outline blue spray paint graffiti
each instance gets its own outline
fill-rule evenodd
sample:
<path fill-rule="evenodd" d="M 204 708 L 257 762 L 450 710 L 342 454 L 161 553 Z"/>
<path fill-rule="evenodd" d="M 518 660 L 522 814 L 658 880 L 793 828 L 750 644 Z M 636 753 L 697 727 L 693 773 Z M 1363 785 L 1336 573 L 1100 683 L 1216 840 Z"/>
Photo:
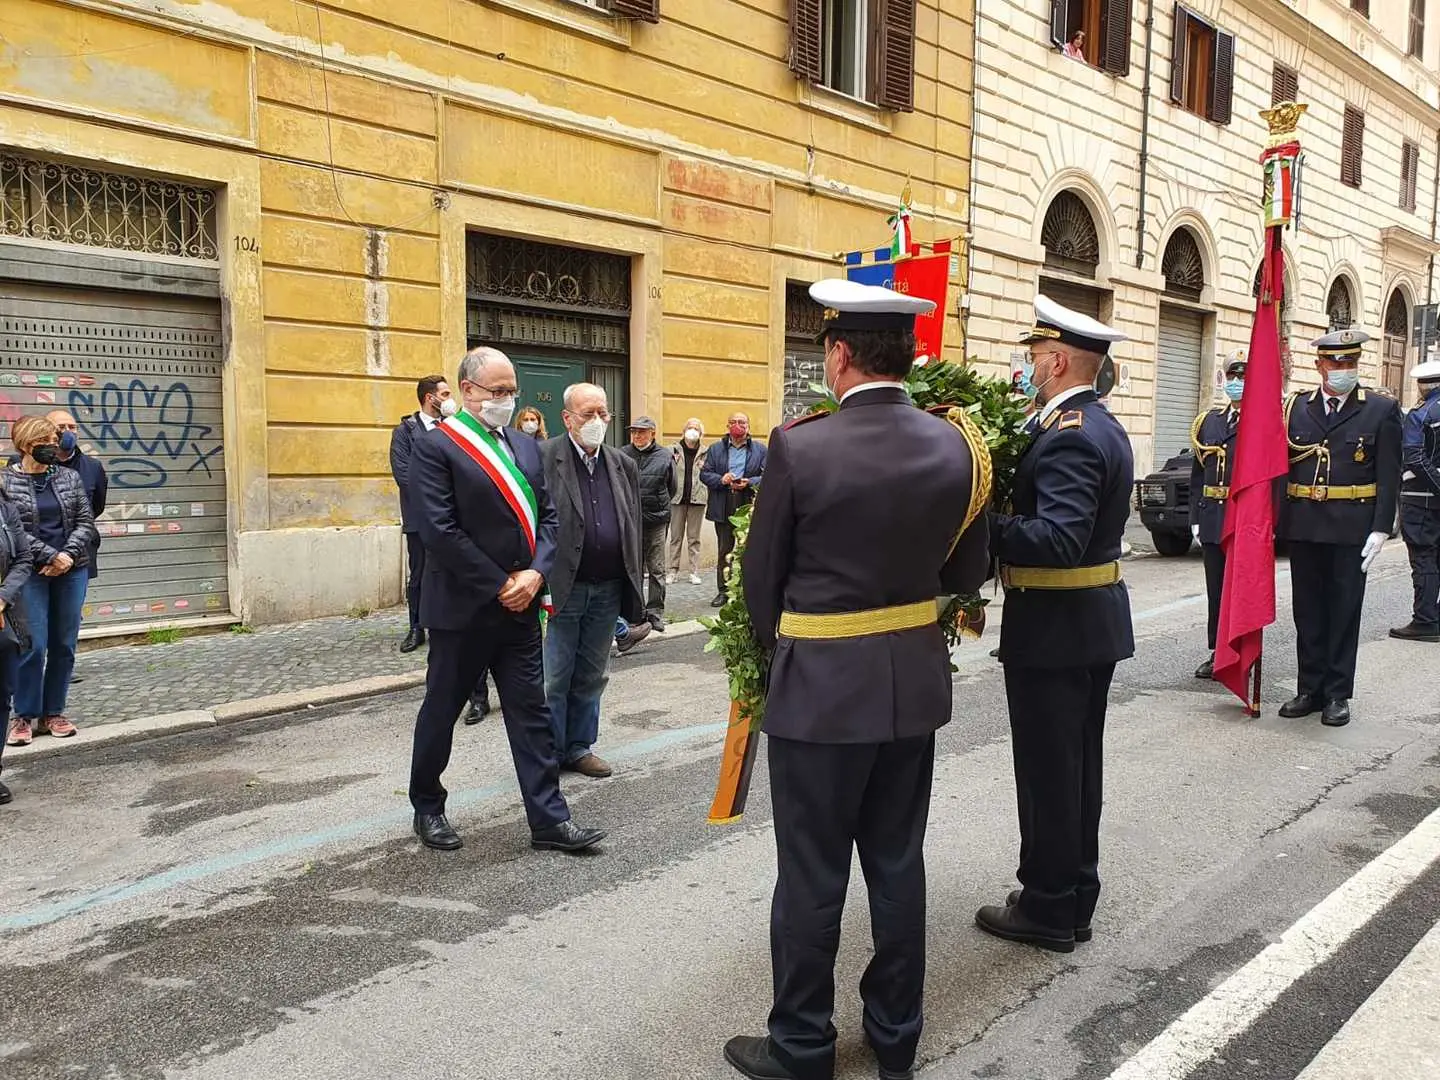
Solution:
<path fill-rule="evenodd" d="M 183 467 L 183 473 L 203 472 L 205 479 L 214 479 L 210 461 L 224 449 L 218 442 L 206 449 L 201 445 L 209 441 L 214 429 L 196 420 L 194 399 L 187 384 L 178 381 L 165 388 L 135 378 L 126 387 L 112 382 L 100 389 L 98 403 L 94 391 L 73 388 L 69 393 L 69 407 L 83 435 L 105 459 L 112 486 L 127 488 L 158 488 L 166 485 L 172 472 Z"/>

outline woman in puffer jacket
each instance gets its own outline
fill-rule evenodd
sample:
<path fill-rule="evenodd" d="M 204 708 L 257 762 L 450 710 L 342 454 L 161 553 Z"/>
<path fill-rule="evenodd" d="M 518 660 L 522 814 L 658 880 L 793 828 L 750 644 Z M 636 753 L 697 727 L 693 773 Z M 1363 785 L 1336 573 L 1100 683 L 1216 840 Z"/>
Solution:
<path fill-rule="evenodd" d="M 15 639 L 24 644 L 27 640 L 27 632 L 23 617 L 22 590 L 33 571 L 30 540 L 23 527 L 18 511 L 0 489 L 0 632 L 5 640 L 0 640 L 0 730 L 7 730 L 20 655 Z M 4 783 L 0 781 L 0 806 L 12 802 L 12 794 Z M 0 772 L 3 772 L 3 742 L 0 742 Z"/>

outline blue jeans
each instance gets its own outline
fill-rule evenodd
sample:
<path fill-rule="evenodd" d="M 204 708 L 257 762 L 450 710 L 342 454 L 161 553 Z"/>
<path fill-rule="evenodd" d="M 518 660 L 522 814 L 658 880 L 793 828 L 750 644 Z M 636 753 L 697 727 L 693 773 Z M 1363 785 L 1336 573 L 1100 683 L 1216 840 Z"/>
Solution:
<path fill-rule="evenodd" d="M 577 582 L 562 608 L 549 618 L 544 645 L 545 687 L 558 759 L 562 765 L 570 764 L 590 753 L 599 731 L 600 700 L 608 679 L 607 670 L 621 605 L 622 581 L 598 583 Z"/>
<path fill-rule="evenodd" d="M 89 582 L 88 572 L 82 567 L 58 577 L 45 577 L 36 572 L 25 583 L 21 597 L 31 639 L 31 649 L 19 659 L 14 702 L 15 715 L 29 720 L 63 715 L 73 670 L 82 610 Z"/>

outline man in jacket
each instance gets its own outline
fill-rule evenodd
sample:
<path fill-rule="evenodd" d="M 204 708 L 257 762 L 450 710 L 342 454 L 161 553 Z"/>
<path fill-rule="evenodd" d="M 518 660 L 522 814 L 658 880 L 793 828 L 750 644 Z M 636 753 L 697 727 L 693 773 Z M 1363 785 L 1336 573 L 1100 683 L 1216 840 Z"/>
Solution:
<path fill-rule="evenodd" d="M 1230 471 L 1233 467 L 1240 409 L 1247 363 L 1247 350 L 1239 349 L 1230 357 L 1225 369 L 1225 390 L 1229 404 L 1211 409 L 1197 417 L 1192 427 L 1191 440 L 1194 451 L 1189 494 L 1189 509 L 1192 537 L 1201 544 L 1208 599 L 1207 640 L 1210 655 L 1195 671 L 1195 678 L 1212 679 L 1226 560 L 1221 542 L 1229 493 Z"/>
<path fill-rule="evenodd" d="M 766 446 L 750 437 L 748 415 L 736 411 L 728 420 L 728 438 L 710 446 L 701 469 L 701 479 L 710 492 L 706 517 L 715 524 L 718 548 L 716 573 L 718 594 L 712 601 L 712 607 L 722 607 L 726 600 L 726 580 L 727 564 L 735 545 L 735 534 L 731 518 L 753 499 L 760 485 L 766 462 Z"/>
<path fill-rule="evenodd" d="M 1410 377 L 1418 382 L 1422 401 L 1404 417 L 1402 427 L 1402 467 L 1400 498 L 1401 531 L 1408 550 L 1412 573 L 1413 595 L 1412 619 L 1407 625 L 1390 629 L 1390 636 L 1403 640 L 1440 642 L 1440 360 L 1429 359 L 1413 368 Z"/>
<path fill-rule="evenodd" d="M 611 647 L 620 617 L 631 623 L 645 621 L 642 582 L 640 490 L 636 464 L 624 454 L 604 445 L 610 415 L 604 389 L 583 382 L 566 388 L 562 416 L 567 432 L 540 445 L 547 485 L 554 494 L 558 516 L 558 552 L 548 580 L 555 611 L 548 624 L 544 648 L 546 692 L 561 767 L 596 779 L 611 776 L 611 767 L 592 750 L 599 733 L 600 700 L 607 681 Z"/>
<path fill-rule="evenodd" d="M 664 614 L 666 591 L 665 566 L 666 542 L 671 513 L 671 503 L 676 491 L 672 455 L 658 444 L 655 421 L 646 415 L 636 419 L 629 428 L 630 444 L 621 451 L 635 462 L 639 477 L 644 569 L 648 582 L 645 615 L 650 625 L 657 633 L 665 630 Z"/>
<path fill-rule="evenodd" d="M 105 468 L 99 460 L 84 453 L 79 446 L 78 425 L 73 415 L 63 409 L 50 412 L 47 417 L 59 430 L 60 450 L 57 463 L 78 473 L 91 504 L 94 518 L 98 520 L 105 511 L 108 489 L 108 478 Z M 93 580 L 98 575 L 97 556 L 100 539 L 97 533 L 90 555 L 88 566 L 88 577 Z"/>
<path fill-rule="evenodd" d="M 539 614 L 556 557 L 557 521 L 535 441 L 506 431 L 518 389 L 514 368 L 504 353 L 481 347 L 465 354 L 456 379 L 465 408 L 415 442 L 410 467 L 414 519 L 426 550 L 425 582 L 421 595 L 421 621 L 430 634 L 425 698 L 416 721 L 409 795 L 415 812 L 414 830 L 427 847 L 450 851 L 463 845 L 444 813 L 447 793 L 440 779 L 450 759 L 456 715 L 484 670 L 493 670 L 534 848 L 575 852 L 595 845 L 605 833 L 576 826 L 559 787 L 558 761 L 545 699 Z"/>

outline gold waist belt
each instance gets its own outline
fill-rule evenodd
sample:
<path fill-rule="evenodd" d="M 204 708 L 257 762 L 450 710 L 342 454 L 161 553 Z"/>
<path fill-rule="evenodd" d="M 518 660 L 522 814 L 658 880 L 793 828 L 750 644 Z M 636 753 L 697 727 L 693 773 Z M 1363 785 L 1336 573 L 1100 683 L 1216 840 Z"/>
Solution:
<path fill-rule="evenodd" d="M 779 634 L 784 637 L 803 640 L 838 640 L 914 629 L 936 624 L 938 620 L 938 605 L 935 599 L 915 603 L 853 612 L 818 614 L 783 611 L 779 625 Z"/>
<path fill-rule="evenodd" d="M 1001 581 L 1007 588 L 1026 589 L 1069 590 L 1099 587 L 1113 584 L 1121 581 L 1121 569 L 1118 561 L 1099 565 L 1073 568 L 1001 566 Z"/>
<path fill-rule="evenodd" d="M 1372 499 L 1377 497 L 1377 485 L 1372 484 L 1341 486 L 1325 485 L 1303 485 L 1291 483 L 1286 486 L 1286 495 L 1292 498 L 1319 501 L 1329 501 L 1333 500 L 1350 501 Z"/>
<path fill-rule="evenodd" d="M 1202 497 L 1220 500 L 1228 499 L 1230 491 L 1229 486 L 1219 486 L 1205 485 L 1202 489 Z"/>

